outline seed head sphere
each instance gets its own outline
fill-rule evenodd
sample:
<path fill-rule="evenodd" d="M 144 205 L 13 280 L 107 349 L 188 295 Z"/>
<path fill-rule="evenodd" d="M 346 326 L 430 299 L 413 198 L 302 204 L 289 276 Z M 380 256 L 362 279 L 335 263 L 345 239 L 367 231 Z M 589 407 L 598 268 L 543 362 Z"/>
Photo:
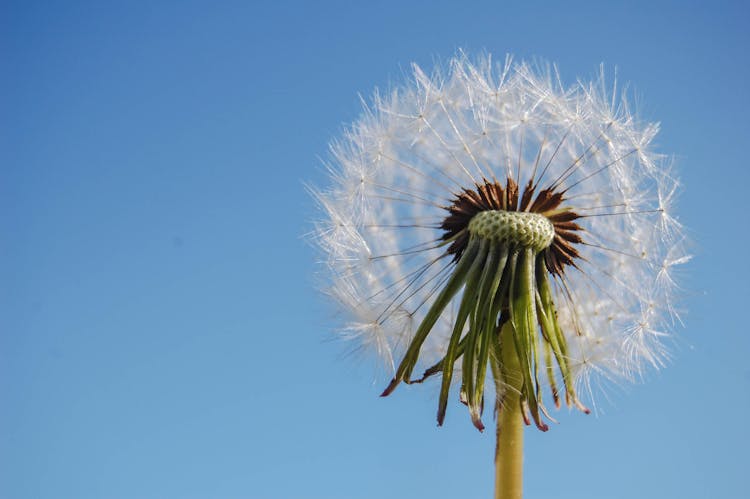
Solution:
<path fill-rule="evenodd" d="M 551 67 L 507 60 L 497 65 L 489 55 L 471 61 L 463 52 L 430 75 L 414 64 L 411 80 L 385 95 L 376 94 L 359 119 L 331 144 L 330 187 L 312 191 L 322 210 L 313 235 L 324 257 L 324 288 L 345 314 L 340 333 L 374 349 L 393 372 L 383 396 L 405 383 L 421 382 L 433 376 L 442 377 L 437 421 L 442 425 L 450 392 L 467 405 L 473 422 L 480 430 L 488 366 L 496 379 L 503 369 L 499 331 L 505 323 L 512 327 L 513 344 L 523 376 L 521 394 L 525 419 L 545 431 L 549 417 L 544 397 L 588 411 L 577 394 L 583 386 L 590 392 L 592 375 L 616 380 L 637 378 L 647 366 L 661 366 L 667 355 L 663 342 L 676 322 L 674 267 L 686 261 L 682 228 L 671 212 L 678 185 L 668 158 L 651 149 L 659 125 L 639 121 L 613 83 L 607 84 L 602 73 L 596 80 L 565 86 Z"/>

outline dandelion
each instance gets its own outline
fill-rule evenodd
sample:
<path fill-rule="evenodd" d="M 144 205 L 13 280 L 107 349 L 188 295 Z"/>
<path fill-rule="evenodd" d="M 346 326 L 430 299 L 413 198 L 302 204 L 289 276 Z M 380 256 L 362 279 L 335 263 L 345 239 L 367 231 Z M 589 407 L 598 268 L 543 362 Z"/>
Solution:
<path fill-rule="evenodd" d="M 359 119 L 332 145 L 331 188 L 312 191 L 324 213 L 314 232 L 325 256 L 329 279 L 326 290 L 349 316 L 341 332 L 373 347 L 391 367 L 394 376 L 381 395 L 387 396 L 400 386 L 440 376 L 437 423 L 443 425 L 452 393 L 467 406 L 471 422 L 481 431 L 488 384 L 497 417 L 496 490 L 497 497 L 520 497 L 523 426 L 533 424 L 544 432 L 552 419 L 548 406 L 565 404 L 589 413 L 578 392 L 598 377 L 615 380 L 636 378 L 650 365 L 659 367 L 667 356 L 662 342 L 675 320 L 673 267 L 686 261 L 680 224 L 670 212 L 678 181 L 670 173 L 668 159 L 650 149 L 658 125 L 639 122 L 615 87 L 607 88 L 602 73 L 594 82 L 563 86 L 556 70 L 507 60 L 495 65 L 489 56 L 473 62 L 462 53 L 430 76 L 415 64 L 412 81 L 386 95 L 376 94 Z"/>

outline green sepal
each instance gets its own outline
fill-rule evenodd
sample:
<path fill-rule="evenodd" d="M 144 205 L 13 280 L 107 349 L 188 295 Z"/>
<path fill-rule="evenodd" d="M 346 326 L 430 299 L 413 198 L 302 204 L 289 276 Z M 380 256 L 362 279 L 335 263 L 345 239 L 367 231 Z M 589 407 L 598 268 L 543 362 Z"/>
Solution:
<path fill-rule="evenodd" d="M 536 367 L 534 361 L 535 354 L 536 328 L 535 299 L 533 273 L 534 264 L 533 260 L 534 256 L 530 249 L 521 252 L 515 252 L 512 257 L 513 269 L 510 300 L 511 321 L 513 326 L 513 336 L 524 382 L 522 390 L 523 397 L 528 405 L 536 426 L 542 431 L 546 431 L 548 427 L 541 419 L 537 396 L 539 384 L 532 381 Z"/>
<path fill-rule="evenodd" d="M 479 280 L 478 275 L 485 262 L 487 253 L 484 240 L 473 262 L 466 278 L 466 284 L 459 309 L 458 314 L 446 354 L 442 361 L 443 378 L 442 377 L 437 418 L 439 426 L 443 423 L 447 406 L 454 365 L 458 355 L 458 346 L 463 345 L 463 354 L 469 349 L 471 328 L 469 332 L 462 340 L 461 336 L 465 324 L 473 309 L 475 295 Z"/>
<path fill-rule="evenodd" d="M 537 268 L 537 273 L 536 277 L 537 285 L 537 294 L 536 298 L 540 321 L 545 339 L 548 341 L 557 362 L 566 392 L 566 400 L 576 400 L 575 391 L 568 365 L 567 348 L 566 340 L 557 320 L 557 315 L 548 279 L 547 274 L 544 270 Z"/>
<path fill-rule="evenodd" d="M 380 396 L 388 396 L 402 380 L 408 380 L 416 364 L 421 347 L 432 328 L 450 301 L 465 283 L 466 276 L 475 261 L 475 257 L 479 250 L 480 244 L 477 240 L 471 239 L 468 246 L 463 254 L 450 278 L 435 300 L 420 324 L 399 366 L 393 379 L 389 385 Z"/>

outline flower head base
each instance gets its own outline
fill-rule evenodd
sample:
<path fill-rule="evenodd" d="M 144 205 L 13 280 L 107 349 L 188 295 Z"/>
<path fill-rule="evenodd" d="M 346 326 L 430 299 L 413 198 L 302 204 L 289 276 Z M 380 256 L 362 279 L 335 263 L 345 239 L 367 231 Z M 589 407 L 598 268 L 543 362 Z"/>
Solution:
<path fill-rule="evenodd" d="M 460 399 L 467 404 L 474 425 L 480 428 L 486 381 L 495 380 L 498 409 L 510 389 L 519 391 L 526 421 L 546 430 L 543 394 L 548 387 L 555 405 L 565 402 L 588 411 L 578 400 L 576 388 L 595 372 L 611 378 L 638 375 L 645 364 L 660 365 L 664 351 L 659 340 L 672 323 L 675 283 L 669 274 L 674 262 L 685 261 L 680 225 L 668 210 L 676 185 L 663 158 L 648 149 L 658 127 L 636 122 L 624 100 L 618 101 L 604 89 L 603 80 L 564 88 L 553 71 L 536 71 L 524 63 L 496 66 L 487 58 L 474 65 L 462 55 L 452 60 L 448 73 L 429 76 L 414 66 L 414 81 L 384 98 L 376 95 L 372 108 L 333 146 L 332 189 L 314 192 L 326 215 L 315 231 L 331 274 L 328 291 L 352 317 L 345 331 L 374 346 L 396 371 L 383 396 L 392 392 L 401 382 L 414 383 L 441 374 L 438 421 L 442 425 L 452 384 L 460 379 Z M 509 365 L 517 365 L 518 383 L 510 383 Z M 411 377 L 420 364 L 424 370 L 421 378 Z"/>
<path fill-rule="evenodd" d="M 454 363 L 463 356 L 461 392 L 475 426 L 481 430 L 485 427 L 481 421 L 487 365 L 491 367 L 497 382 L 502 382 L 506 368 L 502 360 L 509 355 L 502 350 L 511 347 L 501 343 L 501 326 L 508 321 L 512 329 L 513 349 L 521 369 L 522 383 L 521 394 L 538 428 L 546 431 L 547 426 L 540 417 L 544 411 L 539 378 L 541 369 L 545 370 L 555 404 L 560 405 L 553 363 L 553 356 L 565 385 L 566 401 L 588 412 L 577 400 L 571 380 L 565 336 L 560 328 L 548 280 L 550 271 L 562 272 L 561 262 L 572 263 L 578 254 L 571 244 L 583 242 L 574 232 L 581 228 L 572 222 L 579 215 L 560 207 L 565 197 L 544 190 L 534 198 L 535 185 L 530 181 L 519 200 L 517 184 L 509 177 L 504 190 L 499 184 L 486 182 L 475 190 L 465 190 L 448 209 L 449 214 L 443 222 L 444 240 L 452 242 L 446 253 L 455 253 L 456 267 L 420 325 L 394 377 L 382 396 L 390 394 L 400 382 L 420 382 L 439 372 L 443 374 L 438 413 L 438 425 L 444 420 Z M 410 379 L 422 343 L 449 302 L 459 290 L 463 292 L 445 356 L 418 380 Z"/>
<path fill-rule="evenodd" d="M 545 216 L 533 213 L 498 210 L 489 210 L 480 212 L 472 218 L 467 229 L 470 234 L 480 239 L 485 239 L 501 243 L 532 249 L 539 252 L 549 247 L 555 237 L 554 226 Z"/>

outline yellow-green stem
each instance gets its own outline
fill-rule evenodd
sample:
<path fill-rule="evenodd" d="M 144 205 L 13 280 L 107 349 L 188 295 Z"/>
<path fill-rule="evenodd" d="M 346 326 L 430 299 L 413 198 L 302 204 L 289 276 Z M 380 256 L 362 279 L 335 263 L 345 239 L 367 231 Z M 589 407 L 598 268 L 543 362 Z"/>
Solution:
<path fill-rule="evenodd" d="M 498 394 L 503 394 L 497 418 L 495 462 L 495 499 L 521 499 L 523 494 L 523 438 L 524 424 L 521 411 L 521 392 L 523 380 L 514 342 L 512 325 L 509 320 L 503 326 L 501 332 L 501 359 L 502 373 L 495 372 L 496 382 L 499 386 Z"/>

